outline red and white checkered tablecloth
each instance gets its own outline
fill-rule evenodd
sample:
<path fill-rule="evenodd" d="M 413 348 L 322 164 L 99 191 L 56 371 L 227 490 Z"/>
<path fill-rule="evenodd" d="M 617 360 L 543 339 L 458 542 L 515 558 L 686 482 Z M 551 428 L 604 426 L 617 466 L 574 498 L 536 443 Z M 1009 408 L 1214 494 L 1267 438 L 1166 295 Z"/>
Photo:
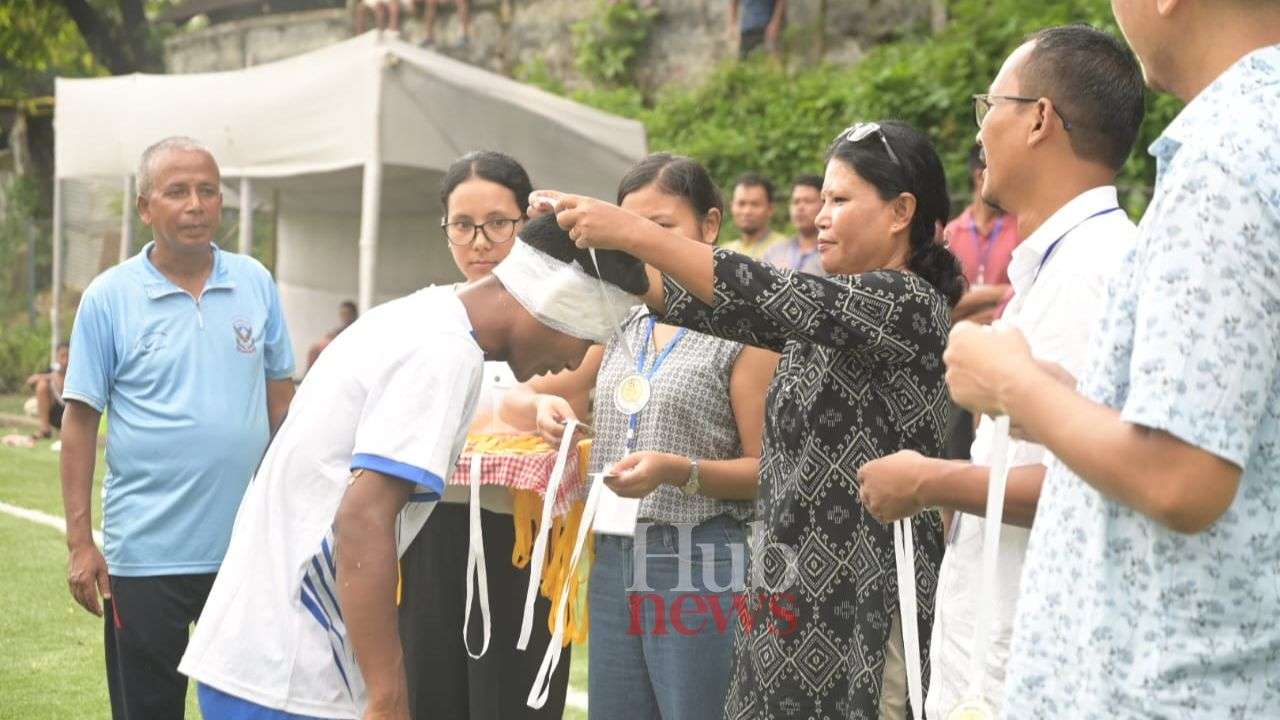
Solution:
<path fill-rule="evenodd" d="M 492 485 L 521 490 L 532 490 L 545 497 L 547 487 L 556 459 L 555 450 L 542 453 L 507 454 L 483 454 L 481 469 L 481 485 Z M 574 503 L 585 498 L 588 489 L 579 474 L 578 451 L 576 447 L 570 451 L 553 510 L 553 517 L 565 515 Z M 463 452 L 449 480 L 449 484 L 465 486 L 469 484 L 471 452 Z"/>

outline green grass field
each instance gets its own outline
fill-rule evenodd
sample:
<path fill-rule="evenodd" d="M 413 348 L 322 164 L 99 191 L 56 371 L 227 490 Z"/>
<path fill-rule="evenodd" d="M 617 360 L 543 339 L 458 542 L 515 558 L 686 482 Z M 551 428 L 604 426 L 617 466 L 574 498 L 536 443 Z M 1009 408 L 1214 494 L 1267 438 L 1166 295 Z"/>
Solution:
<path fill-rule="evenodd" d="M 18 415 L 22 414 L 24 404 L 27 396 L 20 394 L 0 394 L 0 413 Z"/>
<path fill-rule="evenodd" d="M 103 622 L 79 607 L 72 599 L 66 587 L 66 545 L 60 530 L 0 513 L 0 629 L 4 652 L 0 654 L 0 720 L 105 720 L 110 717 L 102 647 Z M 49 450 L 49 441 L 42 441 L 33 449 L 0 447 L 0 502 L 62 517 L 57 454 Z M 575 647 L 570 688 L 586 693 L 586 647 Z M 100 483 L 94 490 L 94 523 L 100 523 Z M 572 720 L 584 720 L 587 713 L 570 708 L 563 717 Z M 187 718 L 199 718 L 193 695 L 189 695 Z M 0 426 L 0 435 L 31 430 Z M 99 483 L 105 466 L 100 453 L 97 476 Z"/>

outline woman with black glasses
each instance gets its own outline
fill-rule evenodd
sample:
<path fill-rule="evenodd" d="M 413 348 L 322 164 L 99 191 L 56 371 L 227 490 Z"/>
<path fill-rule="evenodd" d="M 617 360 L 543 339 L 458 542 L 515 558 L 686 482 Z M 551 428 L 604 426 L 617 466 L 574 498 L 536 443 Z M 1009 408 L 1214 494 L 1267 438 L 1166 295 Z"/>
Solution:
<path fill-rule="evenodd" d="M 862 718 L 906 717 L 905 676 L 897 583 L 894 530 L 866 514 L 859 501 L 857 471 L 867 461 L 902 448 L 941 451 L 950 410 L 941 358 L 949 329 L 949 312 L 964 288 L 959 263 L 936 239 L 949 208 L 944 172 L 934 148 L 923 134 L 901 123 L 856 124 L 836 138 L 828 151 L 817 240 L 827 278 L 781 270 L 741 255 L 692 242 L 610 204 L 579 196 L 555 196 L 558 219 L 580 246 L 621 249 L 646 261 L 661 277 L 646 300 L 667 322 L 783 353 L 768 393 L 759 495 L 764 536 L 752 559 L 754 571 L 743 602 L 726 718 L 795 717 Z M 918 636 L 927 643 L 943 542 L 939 514 L 927 511 L 912 519 Z M 927 647 L 915 675 L 927 681 Z"/>
<path fill-rule="evenodd" d="M 512 499 L 508 488 L 482 485 L 479 490 L 481 540 L 491 559 L 486 565 L 486 587 L 491 606 L 491 640 L 485 648 L 481 619 L 473 618 L 464 644 L 463 627 L 468 605 L 469 486 L 450 483 L 424 527 L 401 558 L 402 588 L 399 618 L 411 713 L 414 718 L 560 718 L 564 708 L 570 664 L 568 653 L 556 670 L 547 704 L 538 711 L 525 706 L 528 688 L 551 638 L 548 628 L 549 601 L 538 595 L 529 650 L 516 650 L 530 570 L 515 567 L 506 559 L 515 540 Z M 522 206 L 532 187 L 527 171 L 514 158 L 495 151 L 473 151 L 454 162 L 442 178 L 440 198 L 445 212 L 440 224 L 456 265 L 468 283 L 485 278 L 511 251 L 512 241 L 527 220 Z M 494 397 L 517 384 L 505 362 L 486 362 L 480 398 L 471 431 L 492 432 Z"/>

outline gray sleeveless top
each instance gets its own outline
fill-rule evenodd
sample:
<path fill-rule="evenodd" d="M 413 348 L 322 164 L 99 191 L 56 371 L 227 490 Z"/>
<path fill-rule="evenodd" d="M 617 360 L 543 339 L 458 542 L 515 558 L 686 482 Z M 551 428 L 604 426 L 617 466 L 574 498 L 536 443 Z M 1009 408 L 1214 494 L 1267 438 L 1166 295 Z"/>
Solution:
<path fill-rule="evenodd" d="M 729 394 L 731 370 L 744 345 L 689 330 L 651 379 L 651 398 L 639 416 L 636 450 L 664 452 L 701 460 L 726 460 L 740 458 L 743 453 Z M 637 360 L 616 336 L 606 346 L 597 380 L 593 421 L 595 434 L 591 456 L 591 472 L 598 472 L 625 456 L 628 419 L 614 404 L 614 390 L 623 378 L 635 372 Z M 724 501 L 698 495 L 688 498 L 676 487 L 662 484 L 640 502 L 639 518 L 665 523 L 700 523 L 723 513 L 743 521 L 753 518 L 754 502 Z M 637 355 L 646 342 L 649 312 L 638 307 L 627 319 L 622 330 Z M 651 343 L 646 356 L 646 371 L 653 363 L 655 354 Z"/>

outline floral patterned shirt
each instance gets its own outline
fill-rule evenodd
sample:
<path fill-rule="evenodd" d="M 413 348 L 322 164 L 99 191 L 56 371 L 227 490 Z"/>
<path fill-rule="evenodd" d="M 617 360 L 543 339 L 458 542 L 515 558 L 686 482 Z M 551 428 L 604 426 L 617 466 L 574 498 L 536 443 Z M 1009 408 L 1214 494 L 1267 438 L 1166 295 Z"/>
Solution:
<path fill-rule="evenodd" d="M 1119 410 L 1124 421 L 1169 433 L 1242 469 L 1238 490 L 1227 512 L 1204 532 L 1182 535 L 1104 496 L 1056 460 L 1046 479 L 1028 549 L 1007 680 L 1006 717 L 1084 720 L 1276 717 L 1280 703 L 1280 45 L 1246 55 L 1191 102 L 1150 149 L 1158 162 L 1156 193 L 1139 229 L 1139 240 L 1109 288 L 1108 308 L 1094 335 L 1080 391 L 1093 400 Z"/>

